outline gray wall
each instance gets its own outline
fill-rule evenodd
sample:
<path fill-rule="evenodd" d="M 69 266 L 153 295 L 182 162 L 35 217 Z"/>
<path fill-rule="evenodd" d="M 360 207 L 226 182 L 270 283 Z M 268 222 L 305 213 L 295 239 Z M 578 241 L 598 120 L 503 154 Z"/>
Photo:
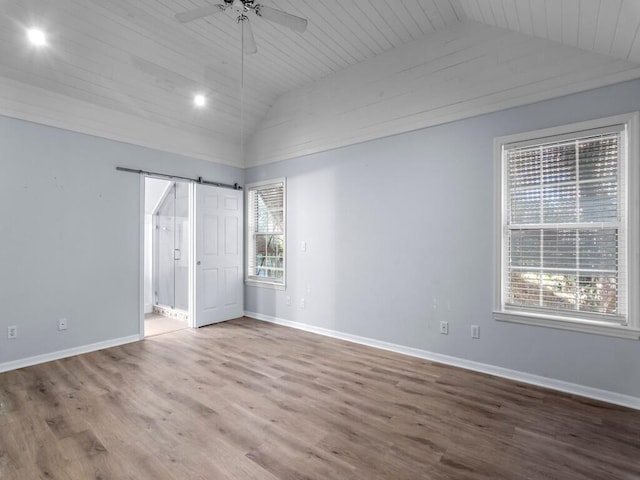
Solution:
<path fill-rule="evenodd" d="M 139 176 L 115 171 L 116 165 L 189 176 L 201 176 L 224 182 L 243 182 L 243 170 L 126 144 L 7 118 L 0 117 L 0 280 L 0 363 L 137 334 L 139 330 L 138 308 L 139 296 Z M 7 340 L 6 332 L 8 325 L 18 325 L 18 339 Z M 57 332 L 57 321 L 61 316 L 69 319 L 67 332 Z"/>
<path fill-rule="evenodd" d="M 0 363 L 131 335 L 138 333 L 139 225 L 139 182 L 137 176 L 114 171 L 117 165 L 237 182 L 288 177 L 288 291 L 247 288 L 246 310 L 300 322 L 636 396 L 640 396 L 640 342 L 497 322 L 492 319 L 493 185 L 493 137 L 640 109 L 640 80 L 600 89 L 246 171 L 12 119 L 0 117 L 0 302 Z M 473 340 L 469 337 L 469 325 L 481 324 L 482 339 Z M 450 321 L 450 334 L 442 337 L 436 328 L 440 320 Z M 18 325 L 19 338 L 6 340 L 7 325 Z M 69 318 L 69 331 L 57 332 L 57 318 Z M 308 243 L 307 253 L 298 249 L 302 239 Z M 306 298 L 306 309 L 298 308 L 300 298 Z M 286 306 L 286 295 L 293 297 L 293 306 Z"/>
<path fill-rule="evenodd" d="M 247 287 L 245 305 L 248 311 L 481 362 L 638 397 L 640 393 L 640 342 L 636 341 L 493 321 L 493 137 L 612 115 L 640 109 L 640 80 L 608 87 L 288 161 L 246 170 L 246 182 L 287 176 L 288 214 L 288 286 L 286 292 L 263 288 Z M 438 322 L 448 319 L 451 329 L 448 336 L 438 334 Z M 481 340 L 470 339 L 470 324 L 481 326 Z M 300 252 L 300 241 L 307 241 L 307 252 Z M 286 306 L 286 295 L 292 296 L 292 306 Z M 306 299 L 306 308 L 300 308 L 300 298 Z"/>

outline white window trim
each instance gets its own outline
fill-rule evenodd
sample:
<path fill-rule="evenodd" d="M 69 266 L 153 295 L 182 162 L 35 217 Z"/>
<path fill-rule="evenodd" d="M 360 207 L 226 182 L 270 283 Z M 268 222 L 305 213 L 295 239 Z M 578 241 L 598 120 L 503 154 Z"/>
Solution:
<path fill-rule="evenodd" d="M 640 340 L 640 193 L 640 168 L 639 141 L 640 112 L 633 112 L 589 121 L 495 138 L 494 143 L 494 259 L 494 310 L 493 315 L 495 320 L 526 324 L 587 333 Z M 504 204 L 503 198 L 507 173 L 504 168 L 503 145 L 537 139 L 543 141 L 545 137 L 555 137 L 572 133 L 611 126 L 626 123 L 629 149 L 627 160 L 624 165 L 626 176 L 626 199 L 628 243 L 628 325 L 614 325 L 610 323 L 576 319 L 545 313 L 535 313 L 505 309 L 503 299 L 504 250 L 503 246 Z"/>
<path fill-rule="evenodd" d="M 287 188 L 286 177 L 281 177 L 262 181 L 250 183 L 245 185 L 245 203 L 246 207 L 245 224 L 245 272 L 244 270 L 245 285 L 254 287 L 258 287 L 279 290 L 286 290 L 288 263 L 287 259 L 288 255 L 287 234 Z M 278 183 L 283 183 L 283 205 L 284 237 L 285 241 L 284 264 L 283 280 L 281 283 L 267 280 L 259 280 L 248 275 L 249 241 L 250 243 L 249 235 L 253 234 L 250 232 L 248 223 L 249 219 L 249 192 L 253 188 Z"/>

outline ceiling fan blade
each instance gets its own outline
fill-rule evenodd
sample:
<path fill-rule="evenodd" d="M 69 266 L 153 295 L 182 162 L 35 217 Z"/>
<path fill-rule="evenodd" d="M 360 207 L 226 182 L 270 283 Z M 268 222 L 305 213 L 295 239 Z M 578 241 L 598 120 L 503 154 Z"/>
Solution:
<path fill-rule="evenodd" d="M 259 16 L 278 24 L 282 25 L 300 33 L 304 32 L 307 26 L 308 21 L 305 19 L 288 13 L 274 8 L 257 4 L 255 6 L 255 13 Z"/>
<path fill-rule="evenodd" d="M 249 54 L 253 54 L 257 53 L 257 48 L 251 24 L 248 18 L 243 15 L 239 20 L 242 24 L 243 48 L 244 53 Z"/>
<path fill-rule="evenodd" d="M 193 21 L 197 19 L 212 15 L 224 11 L 227 7 L 221 4 L 208 6 L 186 11 L 175 14 L 175 18 L 178 22 L 185 23 Z"/>

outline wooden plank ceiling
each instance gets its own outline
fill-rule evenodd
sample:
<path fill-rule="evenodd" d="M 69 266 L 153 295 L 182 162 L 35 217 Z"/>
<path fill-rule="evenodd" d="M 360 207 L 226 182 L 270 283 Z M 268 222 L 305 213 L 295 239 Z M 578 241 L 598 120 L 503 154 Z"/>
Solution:
<path fill-rule="evenodd" d="M 239 166 L 245 165 L 243 147 L 257 130 L 279 98 L 291 92 L 351 68 L 391 50 L 460 25 L 469 19 L 635 62 L 640 61 L 640 2 L 629 0 L 266 0 L 262 3 L 309 19 L 307 32 L 300 34 L 252 15 L 251 20 L 258 47 L 258 54 L 241 56 L 241 31 L 233 16 L 227 12 L 182 25 L 174 20 L 175 13 L 210 4 L 203 0 L 0 0 L 0 114 L 11 116 Z M 25 42 L 25 28 L 38 25 L 49 33 L 51 47 L 37 51 Z M 196 111 L 191 104 L 194 93 L 204 92 L 211 100 L 208 108 Z M 241 63 L 244 67 L 244 88 L 241 88 Z M 357 82 L 349 87 L 357 94 Z"/>
<path fill-rule="evenodd" d="M 469 18 L 490 25 L 580 48 L 602 54 L 611 55 L 621 59 L 640 62 L 640 2 L 635 0 L 459 0 L 465 15 Z"/>
<path fill-rule="evenodd" d="M 155 124 L 239 144 L 242 138 L 250 134 L 279 96 L 288 91 L 336 72 L 460 20 L 462 12 L 457 3 L 449 0 L 351 0 L 347 2 L 336 0 L 265 0 L 265 4 L 307 18 L 310 25 L 303 35 L 252 15 L 251 20 L 258 47 L 258 54 L 244 56 L 244 89 L 240 88 L 241 66 L 241 30 L 232 15 L 227 12 L 182 25 L 173 19 L 176 13 L 205 5 L 203 0 L 31 0 L 0 0 L 0 76 L 6 79 L 145 120 L 150 125 Z M 42 26 L 50 36 L 50 49 L 36 52 L 25 43 L 24 29 L 33 25 Z M 195 112 L 190 101 L 196 92 L 205 92 L 210 98 L 210 108 Z M 19 107 L 13 105 L 10 113 L 19 117 Z M 108 119 L 104 119 L 103 129 L 109 130 Z M 236 158 L 225 163 L 239 163 Z"/>

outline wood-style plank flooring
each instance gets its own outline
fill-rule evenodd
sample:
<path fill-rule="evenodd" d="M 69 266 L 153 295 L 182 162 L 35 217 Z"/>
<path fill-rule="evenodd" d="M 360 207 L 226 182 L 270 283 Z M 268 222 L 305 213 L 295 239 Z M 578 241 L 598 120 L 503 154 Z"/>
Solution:
<path fill-rule="evenodd" d="M 640 479 L 640 412 L 290 329 L 244 318 L 207 328 L 183 330 L 153 337 L 137 343 L 0 374 L 0 480 L 61 479 L 367 479 Z"/>

